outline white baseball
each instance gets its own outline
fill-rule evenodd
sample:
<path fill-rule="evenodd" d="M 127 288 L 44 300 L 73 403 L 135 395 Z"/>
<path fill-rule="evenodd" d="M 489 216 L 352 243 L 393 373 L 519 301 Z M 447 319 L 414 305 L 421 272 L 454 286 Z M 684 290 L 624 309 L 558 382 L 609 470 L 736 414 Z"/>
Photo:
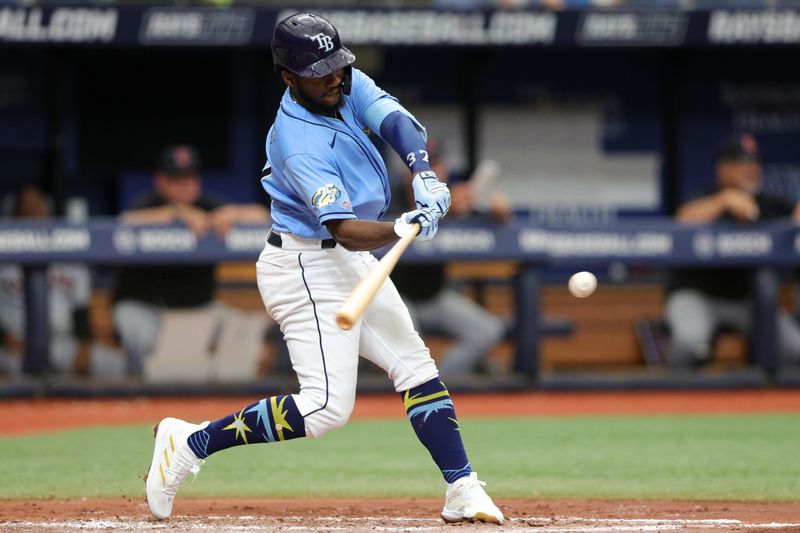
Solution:
<path fill-rule="evenodd" d="M 584 298 L 590 296 L 595 290 L 597 286 L 597 278 L 591 272 L 585 271 L 580 271 L 571 276 L 568 283 L 568 289 L 573 296 L 580 298 Z"/>

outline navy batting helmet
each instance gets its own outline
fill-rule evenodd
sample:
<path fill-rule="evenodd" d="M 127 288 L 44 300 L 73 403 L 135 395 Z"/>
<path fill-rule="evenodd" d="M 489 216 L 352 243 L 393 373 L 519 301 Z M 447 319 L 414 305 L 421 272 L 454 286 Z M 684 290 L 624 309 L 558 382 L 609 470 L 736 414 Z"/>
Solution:
<path fill-rule="evenodd" d="M 276 68 L 281 67 L 299 76 L 309 78 L 318 78 L 326 76 L 340 69 L 348 67 L 355 61 L 355 55 L 342 44 L 337 30 L 329 21 L 320 16 L 307 13 L 299 13 L 291 16 L 281 21 L 275 26 L 271 46 L 273 61 Z"/>

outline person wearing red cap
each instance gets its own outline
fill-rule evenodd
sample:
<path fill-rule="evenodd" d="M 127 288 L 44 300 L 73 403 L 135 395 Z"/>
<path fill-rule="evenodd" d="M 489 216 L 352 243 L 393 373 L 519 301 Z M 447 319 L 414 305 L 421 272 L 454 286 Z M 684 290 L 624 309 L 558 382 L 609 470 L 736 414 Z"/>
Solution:
<path fill-rule="evenodd" d="M 669 365 L 675 369 L 695 368 L 710 361 L 714 334 L 722 327 L 749 334 L 752 328 L 751 293 L 751 268 L 718 268 L 698 269 L 682 268 L 671 271 L 665 310 L 665 316 L 670 335 Z M 719 145 L 716 160 L 716 183 L 714 188 L 679 206 L 676 215 L 678 221 L 689 223 L 733 222 L 743 224 L 782 218 L 800 220 L 800 205 L 779 196 L 771 195 L 762 190 L 762 162 L 755 137 L 749 133 L 739 133 L 725 138 Z M 800 327 L 794 317 L 781 311 L 778 318 L 778 347 L 782 363 L 796 363 L 800 358 Z"/>

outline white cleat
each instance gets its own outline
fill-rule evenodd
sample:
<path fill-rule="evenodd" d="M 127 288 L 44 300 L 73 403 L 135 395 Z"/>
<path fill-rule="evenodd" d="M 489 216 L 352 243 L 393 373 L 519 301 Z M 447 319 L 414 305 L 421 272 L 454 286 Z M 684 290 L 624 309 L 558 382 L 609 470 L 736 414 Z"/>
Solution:
<path fill-rule="evenodd" d="M 475 521 L 502 524 L 504 520 L 503 514 L 483 489 L 485 483 L 477 479 L 477 474 L 473 471 L 469 476 L 463 477 L 448 485 L 445 498 L 445 504 L 441 516 L 448 523 L 464 521 L 475 522 Z"/>
<path fill-rule="evenodd" d="M 159 519 L 165 519 L 169 517 L 172 511 L 175 496 L 186 477 L 190 472 L 197 476 L 204 461 L 196 457 L 189 447 L 187 441 L 188 437 L 193 433 L 206 427 L 209 423 L 197 424 L 192 424 L 176 418 L 166 418 L 154 427 L 154 450 L 153 457 L 146 479 L 146 497 L 152 514 Z"/>

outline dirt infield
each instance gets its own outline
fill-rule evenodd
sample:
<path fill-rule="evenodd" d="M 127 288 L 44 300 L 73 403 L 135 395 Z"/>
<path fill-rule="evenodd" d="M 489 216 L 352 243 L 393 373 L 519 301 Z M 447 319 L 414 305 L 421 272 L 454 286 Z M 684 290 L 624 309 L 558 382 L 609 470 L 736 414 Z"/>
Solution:
<path fill-rule="evenodd" d="M 400 531 L 449 532 L 477 531 L 586 532 L 663 531 L 800 531 L 800 511 L 797 504 L 657 501 L 547 501 L 501 500 L 497 502 L 509 518 L 502 527 L 486 524 L 445 525 L 438 516 L 441 504 L 440 500 L 397 500 L 375 499 L 358 500 L 328 499 L 255 500 L 249 499 L 225 500 L 178 499 L 174 516 L 165 523 L 151 518 L 145 502 L 118 499 L 82 501 L 0 501 L 0 530 L 10 532 L 69 531 L 96 529 L 116 531 L 132 530 L 284 532 L 288 531 L 311 532 L 343 531 L 350 532 Z"/>
<path fill-rule="evenodd" d="M 373 532 L 380 531 L 529 531 L 536 532 L 709 531 L 800 531 L 800 502 L 733 502 L 581 500 L 501 500 L 497 502 L 509 518 L 505 525 L 445 525 L 438 517 L 441 500 L 331 499 L 177 499 L 174 517 L 166 523 L 152 520 L 144 501 L 128 498 L 108 500 L 0 500 L 0 531 L 17 532 L 100 530 L 109 531 L 252 531 L 256 532 L 321 531 Z M 459 416 L 566 416 L 620 414 L 800 412 L 800 390 L 757 391 L 566 393 L 491 394 L 487 395 L 454 394 Z M 75 427 L 154 422 L 167 415 L 197 420 L 222 417 L 254 400 L 253 398 L 222 398 L 95 400 L 36 400 L 0 402 L 0 436 L 51 432 Z M 396 395 L 360 396 L 353 418 L 404 417 L 403 407 Z"/>

